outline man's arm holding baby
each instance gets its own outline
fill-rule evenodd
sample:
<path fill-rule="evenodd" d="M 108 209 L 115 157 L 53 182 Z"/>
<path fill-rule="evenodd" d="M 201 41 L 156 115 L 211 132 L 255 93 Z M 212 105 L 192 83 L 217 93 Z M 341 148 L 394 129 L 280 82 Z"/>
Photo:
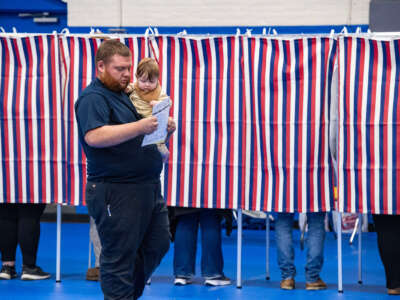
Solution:
<path fill-rule="evenodd" d="M 122 143 L 127 141 L 140 135 L 152 133 L 154 131 L 155 131 L 158 125 L 157 118 L 151 115 L 150 117 L 142 119 L 138 121 L 124 124 L 116 125 L 106 125 L 93 129 L 89 131 L 85 134 L 85 141 L 89 146 L 97 148 L 101 148 L 114 146 Z"/>

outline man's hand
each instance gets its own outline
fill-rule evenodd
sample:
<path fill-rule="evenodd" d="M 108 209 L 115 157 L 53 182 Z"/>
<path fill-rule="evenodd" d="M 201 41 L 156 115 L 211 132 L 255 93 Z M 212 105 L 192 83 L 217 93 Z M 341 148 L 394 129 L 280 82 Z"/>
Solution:
<path fill-rule="evenodd" d="M 168 135 L 170 135 L 176 130 L 176 126 L 175 121 L 171 118 L 173 117 L 169 117 L 167 125 L 167 129 Z"/>
<path fill-rule="evenodd" d="M 88 145 L 92 147 L 99 148 L 109 147 L 120 144 L 127 141 L 140 135 L 147 134 L 151 133 L 157 129 L 158 123 L 157 118 L 153 116 L 134 122 L 116 125 L 107 125 L 100 127 L 94 129 L 87 132 L 85 136 L 85 140 Z"/>
<path fill-rule="evenodd" d="M 151 116 L 140 120 L 139 122 L 141 127 L 142 127 L 143 134 L 149 134 L 153 132 L 157 129 L 158 125 L 158 122 L 156 117 L 155 116 Z"/>

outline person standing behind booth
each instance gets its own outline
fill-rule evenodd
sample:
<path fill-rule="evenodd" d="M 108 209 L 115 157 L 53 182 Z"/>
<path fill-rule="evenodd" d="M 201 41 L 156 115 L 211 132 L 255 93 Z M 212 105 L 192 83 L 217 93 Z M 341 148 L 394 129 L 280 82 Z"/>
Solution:
<path fill-rule="evenodd" d="M 390 295 L 400 295 L 400 215 L 380 215 L 374 214 L 373 218 L 377 235 L 379 254 L 385 270 L 387 293 Z"/>
<path fill-rule="evenodd" d="M 130 49 L 117 40 L 106 40 L 100 46 L 96 54 L 95 60 L 98 76 L 80 95 L 75 105 L 75 109 L 80 140 L 87 158 L 87 173 L 86 200 L 89 214 L 94 218 L 101 242 L 100 270 L 101 286 L 105 299 L 137 299 L 142 295 L 146 282 L 169 249 L 169 227 L 167 206 L 161 195 L 160 175 L 162 168 L 162 158 L 156 145 L 141 146 L 144 135 L 154 132 L 158 125 L 156 117 L 141 118 L 124 91 L 129 84 L 132 59 Z M 175 129 L 175 122 L 169 118 L 167 132 L 172 133 Z"/>
<path fill-rule="evenodd" d="M 312 213 L 307 213 L 307 218 L 308 230 L 306 239 L 307 255 L 307 259 L 305 268 L 306 286 L 306 290 L 322 290 L 327 288 L 326 284 L 320 277 L 320 273 L 322 269 L 324 256 L 325 226 L 325 212 L 314 212 Z M 275 225 L 276 238 L 278 255 L 278 263 L 281 270 L 282 279 L 280 283 L 281 289 L 290 290 L 295 289 L 295 280 L 296 270 L 294 264 L 294 254 L 292 233 L 294 213 L 278 213 Z M 335 88 L 331 88 L 331 100 L 332 98 L 330 113 L 329 136 L 329 146 L 331 153 L 331 159 L 336 160 L 337 136 L 337 93 Z M 335 65 L 332 86 L 337 86 L 337 68 Z"/>
<path fill-rule="evenodd" d="M 192 283 L 195 273 L 197 242 L 197 237 L 200 226 L 201 232 L 201 243 L 202 247 L 201 264 L 201 273 L 205 280 L 204 284 L 210 286 L 222 286 L 231 284 L 230 279 L 225 276 L 223 272 L 223 259 L 221 235 L 221 221 L 223 216 L 226 219 L 227 231 L 228 236 L 232 227 L 232 212 L 228 210 L 189 208 L 184 208 L 178 207 L 173 209 L 175 217 L 171 223 L 175 229 L 174 240 L 174 254 L 173 267 L 175 279 L 173 284 L 182 286 Z"/>
<path fill-rule="evenodd" d="M 2 259 L 2 267 L 0 273 L 0 279 L 8 280 L 16 278 L 17 274 L 15 268 L 16 251 L 18 243 L 21 249 L 23 266 L 21 280 L 38 280 L 50 278 L 50 274 L 42 270 L 36 263 L 40 234 L 40 219 L 47 204 L 14 204 L 2 203 L 0 206 L 0 251 Z"/>
<path fill-rule="evenodd" d="M 99 281 L 100 279 L 100 273 L 99 269 L 100 265 L 100 261 L 101 245 L 100 240 L 94 219 L 90 216 L 90 230 L 89 228 L 90 242 L 92 243 L 94 252 L 95 260 L 95 266 L 92 268 L 88 268 L 87 272 L 86 273 L 86 280 L 91 281 Z"/>
<path fill-rule="evenodd" d="M 326 289 L 327 285 L 325 283 L 320 277 L 320 273 L 322 269 L 323 261 L 323 254 L 325 234 L 325 229 L 324 225 L 325 213 L 321 212 L 311 213 L 307 213 L 307 218 L 308 230 L 306 239 L 307 255 L 307 260 L 305 268 L 306 286 L 306 290 L 319 290 Z M 294 215 L 293 213 L 278 213 L 275 222 L 275 232 L 276 236 L 278 264 L 280 268 L 282 280 L 281 279 L 280 285 L 281 289 L 287 290 L 291 290 L 295 288 L 295 281 L 296 269 L 294 263 L 294 256 L 293 239 L 292 235 Z"/>

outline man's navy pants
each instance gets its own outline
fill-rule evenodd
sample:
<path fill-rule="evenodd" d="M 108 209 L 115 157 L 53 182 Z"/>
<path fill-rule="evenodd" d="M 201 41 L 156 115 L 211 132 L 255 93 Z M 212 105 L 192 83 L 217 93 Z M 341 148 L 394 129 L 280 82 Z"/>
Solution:
<path fill-rule="evenodd" d="M 89 213 L 95 220 L 102 247 L 100 262 L 101 286 L 105 300 L 125 300 L 138 299 L 141 295 L 147 281 L 168 250 L 170 241 L 168 214 L 166 205 L 161 195 L 160 184 L 142 184 L 122 183 L 92 182 L 88 181 L 86 189 L 86 200 Z"/>

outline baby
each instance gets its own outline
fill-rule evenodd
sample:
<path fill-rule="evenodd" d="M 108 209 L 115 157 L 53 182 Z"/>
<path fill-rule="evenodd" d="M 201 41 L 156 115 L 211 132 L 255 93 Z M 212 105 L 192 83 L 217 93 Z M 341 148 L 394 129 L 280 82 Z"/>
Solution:
<path fill-rule="evenodd" d="M 168 97 L 167 95 L 161 92 L 161 87 L 158 80 L 159 78 L 159 68 L 157 62 L 151 58 L 144 58 L 139 63 L 136 72 L 136 82 L 129 84 L 125 91 L 129 96 L 138 113 L 144 117 L 152 116 L 152 107 L 157 103 Z M 164 163 L 168 159 L 169 151 L 164 142 L 156 145 L 157 146 Z"/>

